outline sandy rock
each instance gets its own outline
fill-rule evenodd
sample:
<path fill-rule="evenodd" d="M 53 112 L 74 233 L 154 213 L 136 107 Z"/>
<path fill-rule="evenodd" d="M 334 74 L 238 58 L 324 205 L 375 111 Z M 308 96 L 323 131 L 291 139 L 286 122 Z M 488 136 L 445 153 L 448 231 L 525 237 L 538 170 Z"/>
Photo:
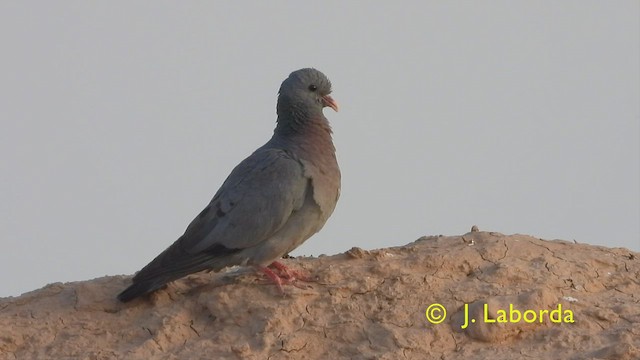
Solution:
<path fill-rule="evenodd" d="M 302 288 L 288 286 L 284 298 L 274 287 L 252 272 L 233 270 L 225 274 L 201 273 L 175 282 L 149 297 L 122 304 L 114 298 L 129 282 L 129 276 L 114 276 L 67 284 L 56 283 L 20 296 L 0 299 L 0 359 L 198 359 L 202 358 L 273 359 L 320 359 L 335 358 L 371 359 L 550 358 L 581 359 L 640 359 L 640 254 L 621 248 L 610 248 L 557 241 L 546 241 L 523 235 L 506 235 L 475 230 L 462 236 L 424 237 L 406 246 L 374 250 L 352 249 L 340 255 L 282 260 L 288 265 L 309 273 L 317 280 Z M 433 304 L 441 304 L 447 316 L 438 324 L 427 321 L 427 314 L 444 315 Z"/>

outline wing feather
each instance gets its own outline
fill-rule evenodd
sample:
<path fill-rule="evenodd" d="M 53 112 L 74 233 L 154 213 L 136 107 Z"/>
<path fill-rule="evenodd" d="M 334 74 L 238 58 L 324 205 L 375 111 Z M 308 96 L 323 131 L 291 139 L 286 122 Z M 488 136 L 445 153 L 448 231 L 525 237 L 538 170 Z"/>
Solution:
<path fill-rule="evenodd" d="M 309 182 L 305 176 L 302 163 L 283 150 L 260 148 L 236 167 L 225 181 L 208 206 L 193 220 L 179 239 L 135 275 L 134 281 L 150 280 L 156 277 L 163 277 L 163 283 L 190 273 L 216 267 L 216 263 L 227 264 L 222 259 L 247 248 L 252 247 L 269 238 L 285 224 L 293 212 L 302 206 Z"/>

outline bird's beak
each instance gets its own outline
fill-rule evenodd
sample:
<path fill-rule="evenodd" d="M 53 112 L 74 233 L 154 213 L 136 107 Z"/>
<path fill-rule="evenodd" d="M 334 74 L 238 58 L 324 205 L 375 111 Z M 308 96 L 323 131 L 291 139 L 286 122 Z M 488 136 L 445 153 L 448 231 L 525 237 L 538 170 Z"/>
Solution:
<path fill-rule="evenodd" d="M 338 112 L 339 108 L 337 103 L 330 95 L 326 95 L 322 97 L 322 103 L 324 107 L 328 106 L 332 108 L 334 111 Z"/>

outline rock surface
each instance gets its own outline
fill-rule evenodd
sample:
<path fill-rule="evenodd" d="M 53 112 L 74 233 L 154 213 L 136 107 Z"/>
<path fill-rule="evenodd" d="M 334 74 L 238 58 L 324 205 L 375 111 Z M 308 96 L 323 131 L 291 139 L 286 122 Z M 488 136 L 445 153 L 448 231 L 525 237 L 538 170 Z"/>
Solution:
<path fill-rule="evenodd" d="M 130 276 L 113 276 L 72 283 L 56 283 L 20 296 L 0 299 L 0 359 L 299 359 L 458 359 L 469 358 L 514 359 L 518 358 L 611 359 L 640 359 L 640 254 L 624 249 L 542 240 L 528 236 L 474 231 L 464 235 L 424 237 L 406 246 L 367 251 L 356 247 L 340 255 L 283 260 L 288 265 L 308 272 L 317 279 L 304 288 L 286 286 L 287 296 L 280 296 L 276 288 L 254 274 L 235 270 L 224 274 L 202 273 L 177 281 L 149 297 L 122 304 L 115 299 L 116 294 L 129 284 Z M 439 317 L 444 313 L 431 304 L 438 303 L 446 309 L 446 318 L 439 324 L 428 322 L 426 314 Z M 464 326 L 466 307 L 474 322 Z"/>

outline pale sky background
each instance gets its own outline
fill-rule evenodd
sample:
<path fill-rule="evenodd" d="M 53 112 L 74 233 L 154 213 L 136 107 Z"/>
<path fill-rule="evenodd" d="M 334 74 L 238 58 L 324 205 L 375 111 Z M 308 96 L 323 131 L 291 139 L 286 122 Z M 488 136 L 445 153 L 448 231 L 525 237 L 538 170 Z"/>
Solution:
<path fill-rule="evenodd" d="M 323 230 L 292 255 L 334 254 L 356 246 L 368 249 L 404 245 L 424 235 L 460 235 L 476 224 L 480 229 L 640 250 L 640 1 L 459 1 L 371 2 L 367 1 L 273 2 L 102 1 L 0 2 L 0 242 L 0 296 L 15 296 L 53 282 L 85 280 L 106 275 L 133 274 L 179 237 L 191 220 L 203 209 L 234 166 L 270 138 L 275 124 L 275 105 L 278 87 L 291 71 L 304 67 L 316 67 L 330 77 L 341 112 L 324 111 L 333 125 L 343 179 L 342 195 L 334 214 Z"/>

